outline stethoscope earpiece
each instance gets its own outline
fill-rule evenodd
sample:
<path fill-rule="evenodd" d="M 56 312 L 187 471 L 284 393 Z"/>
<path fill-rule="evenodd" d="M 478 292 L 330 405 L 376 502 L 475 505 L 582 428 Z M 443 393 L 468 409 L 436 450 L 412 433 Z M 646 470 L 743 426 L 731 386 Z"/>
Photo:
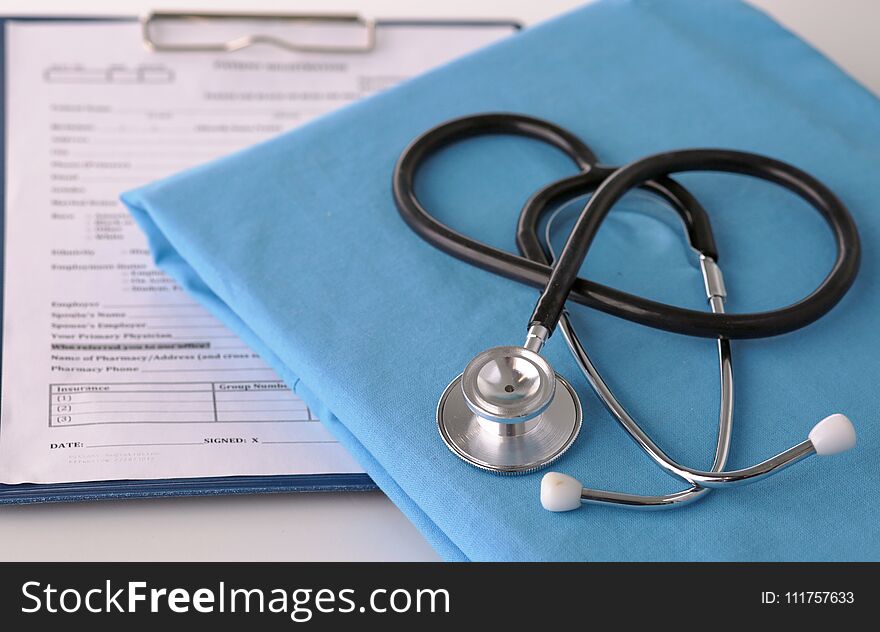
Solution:
<path fill-rule="evenodd" d="M 579 508 L 581 504 L 581 494 L 584 487 L 581 482 L 571 476 L 557 472 L 548 472 L 542 477 L 540 489 L 540 498 L 542 506 L 547 510 L 553 512 L 566 512 Z"/>
<path fill-rule="evenodd" d="M 829 456 L 848 451 L 856 446 L 856 431 L 851 421 L 845 414 L 835 413 L 826 417 L 816 424 L 810 432 L 808 438 L 818 456 Z"/>

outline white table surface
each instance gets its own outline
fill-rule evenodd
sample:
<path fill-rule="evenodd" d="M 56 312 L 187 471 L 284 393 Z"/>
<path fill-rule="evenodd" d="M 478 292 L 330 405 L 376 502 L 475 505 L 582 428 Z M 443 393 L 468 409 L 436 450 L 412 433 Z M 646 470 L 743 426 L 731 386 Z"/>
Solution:
<path fill-rule="evenodd" d="M 0 561 L 23 560 L 361 560 L 438 560 L 437 555 L 404 516 L 380 493 L 310 493 L 285 495 L 123 501 L 7 507 L 0 508 Z M 156 3 L 128 0 L 0 0 L 0 14 L 133 15 L 155 9 L 314 12 L 358 12 L 375 17 L 516 18 L 527 24 L 555 15 L 581 3 L 570 0 L 427 0 L 416 2 L 401 0 L 253 0 L 166 0 Z M 880 20 L 880 3 L 873 0 L 751 0 L 836 61 L 851 74 L 880 96 L 880 68 L 876 27 Z M 624 442 L 621 449 L 632 449 Z"/>

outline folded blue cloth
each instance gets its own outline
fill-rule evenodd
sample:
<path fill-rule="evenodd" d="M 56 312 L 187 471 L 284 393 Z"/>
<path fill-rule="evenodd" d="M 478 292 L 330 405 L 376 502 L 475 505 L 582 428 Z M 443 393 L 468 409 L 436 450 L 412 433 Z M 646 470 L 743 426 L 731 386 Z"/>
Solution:
<path fill-rule="evenodd" d="M 610 1 L 594 3 L 248 150 L 125 194 L 125 201 L 147 234 L 157 262 L 264 356 L 305 400 L 448 560 L 833 560 L 880 559 L 880 487 L 878 409 L 880 226 L 875 182 L 880 171 L 880 103 L 829 61 L 759 12 L 735 1 Z M 749 465 L 802 440 L 815 422 L 832 411 L 848 413 L 860 434 L 858 447 L 846 455 L 807 461 L 771 480 L 720 493 L 679 511 L 645 513 L 591 506 L 566 514 L 547 513 L 538 501 L 540 474 L 504 478 L 478 471 L 451 455 L 437 433 L 433 412 L 442 389 L 480 349 L 521 342 L 537 292 L 452 259 L 423 242 L 405 226 L 395 210 L 389 185 L 394 162 L 413 136 L 451 117 L 504 109 L 545 118 L 579 133 L 607 164 L 620 164 L 653 152 L 693 146 L 720 146 L 764 153 L 793 163 L 820 178 L 847 203 L 861 231 L 865 252 L 860 276 L 845 299 L 819 322 L 786 336 L 733 343 L 737 391 L 731 467 Z M 793 302 L 819 284 L 833 260 L 834 243 L 820 215 L 790 194 L 763 182 L 730 175 L 694 174 L 679 178 L 709 209 L 729 290 L 728 311 L 761 310 Z M 718 388 L 714 342 L 647 329 L 574 305 L 571 314 L 596 362 L 623 402 L 673 457 L 698 468 L 710 465 L 717 426 Z M 462 142 L 430 160 L 417 184 L 426 207 L 451 226 L 491 244 L 513 249 L 516 217 L 523 202 L 539 187 L 574 171 L 565 157 L 531 140 L 495 137 Z M 701 279 L 676 223 L 642 213 L 637 198 L 612 213 L 585 261 L 583 276 L 656 299 L 705 310 Z M 635 447 L 592 395 L 557 334 L 549 341 L 546 356 L 578 388 L 586 420 L 579 440 L 554 467 L 594 486 L 636 493 L 661 493 L 680 489 Z"/>

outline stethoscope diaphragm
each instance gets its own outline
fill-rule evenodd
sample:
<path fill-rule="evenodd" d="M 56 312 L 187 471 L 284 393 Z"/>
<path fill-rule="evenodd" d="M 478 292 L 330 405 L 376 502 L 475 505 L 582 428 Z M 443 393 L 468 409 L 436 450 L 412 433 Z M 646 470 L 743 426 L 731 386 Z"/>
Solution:
<path fill-rule="evenodd" d="M 521 347 L 495 347 L 480 354 L 469 364 L 464 373 L 455 378 L 443 392 L 437 407 L 437 423 L 442 438 L 451 451 L 470 464 L 485 470 L 506 474 L 527 473 L 547 466 L 565 453 L 577 437 L 582 423 L 582 410 L 578 399 L 569 383 L 554 372 L 548 363 L 536 353 Z"/>

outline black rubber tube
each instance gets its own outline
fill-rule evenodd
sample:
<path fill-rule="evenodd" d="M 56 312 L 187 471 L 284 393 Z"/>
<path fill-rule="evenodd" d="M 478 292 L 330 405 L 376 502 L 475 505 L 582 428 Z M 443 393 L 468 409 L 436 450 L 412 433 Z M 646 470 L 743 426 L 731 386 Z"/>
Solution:
<path fill-rule="evenodd" d="M 860 241 L 854 222 L 845 207 L 831 191 L 815 178 L 791 165 L 762 155 L 722 149 L 689 149 L 658 154 L 633 162 L 610 175 L 599 187 L 585 206 L 557 261 L 530 320 L 530 325 L 542 325 L 551 331 L 555 328 L 569 294 L 578 280 L 578 272 L 599 226 L 617 201 L 630 190 L 660 176 L 688 171 L 707 171 L 743 174 L 778 184 L 799 196 L 819 211 L 833 232 L 837 249 L 837 256 L 830 272 L 814 292 L 795 304 L 776 310 L 761 313 L 720 315 L 663 305 L 648 312 L 641 306 L 619 306 L 627 313 L 623 317 L 646 325 L 674 329 L 688 334 L 711 337 L 755 337 L 792 330 L 814 321 L 829 311 L 843 296 L 854 281 L 860 262 Z"/>
<path fill-rule="evenodd" d="M 701 337 L 758 338 L 782 334 L 807 325 L 825 314 L 839 301 L 854 281 L 860 258 L 860 245 L 856 227 L 844 205 L 818 180 L 791 165 L 759 155 L 723 150 L 689 150 L 659 154 L 636 162 L 616 171 L 597 165 L 594 153 L 574 135 L 548 122 L 518 114 L 492 113 L 459 118 L 435 127 L 413 141 L 397 161 L 392 180 L 394 198 L 402 219 L 423 239 L 452 256 L 492 272 L 544 290 L 531 322 L 543 324 L 552 330 L 567 299 L 640 324 L 677 333 Z M 613 205 L 630 189 L 640 186 L 668 200 L 684 219 L 692 245 L 708 256 L 718 257 L 705 211 L 685 189 L 665 175 L 685 171 L 724 171 L 754 176 L 779 184 L 800 196 L 820 211 L 834 232 L 838 256 L 828 276 L 812 294 L 792 305 L 774 311 L 740 314 L 714 314 L 660 303 L 577 277 L 578 271 L 597 229 Z M 430 215 L 418 200 L 414 190 L 415 176 L 424 159 L 443 147 L 463 139 L 486 134 L 516 134 L 544 141 L 566 153 L 584 173 L 553 183 L 535 194 L 524 207 L 518 227 L 517 242 L 524 256 L 503 251 L 456 232 Z M 546 265 L 546 257 L 538 256 L 537 222 L 543 210 L 566 195 L 578 196 L 595 188 L 595 193 L 584 209 L 555 268 Z"/>
<path fill-rule="evenodd" d="M 538 225 L 544 214 L 563 203 L 586 194 L 594 192 L 601 183 L 616 170 L 612 167 L 594 165 L 590 171 L 554 182 L 535 193 L 527 202 L 520 213 L 517 229 L 516 242 L 520 253 L 529 259 L 543 263 L 550 262 L 546 257 L 541 256 L 542 248 L 538 234 Z M 690 246 L 697 252 L 718 261 L 718 252 L 708 215 L 704 209 L 688 190 L 672 179 L 663 177 L 645 183 L 640 187 L 668 203 L 682 220 Z"/>

